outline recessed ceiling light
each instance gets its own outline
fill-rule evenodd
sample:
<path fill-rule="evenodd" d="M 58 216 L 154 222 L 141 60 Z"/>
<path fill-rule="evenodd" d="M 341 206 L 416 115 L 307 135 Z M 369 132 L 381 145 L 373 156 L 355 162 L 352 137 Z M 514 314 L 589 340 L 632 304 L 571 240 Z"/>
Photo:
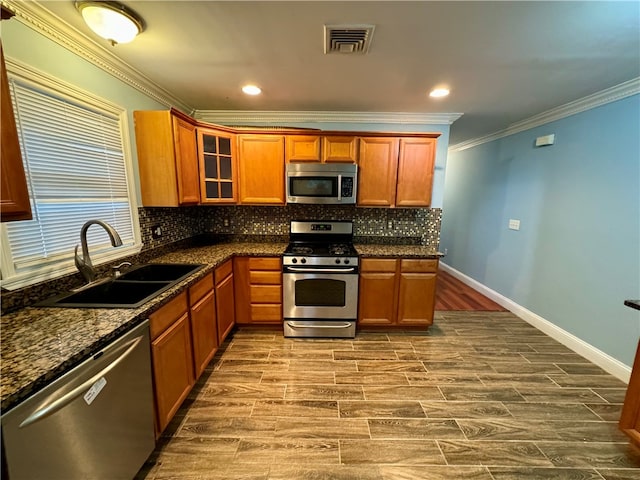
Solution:
<path fill-rule="evenodd" d="M 246 85 L 242 87 L 242 91 L 246 94 L 251 95 L 258 95 L 261 93 L 261 89 L 258 87 L 254 85 Z"/>
<path fill-rule="evenodd" d="M 429 94 L 431 97 L 438 98 L 447 96 L 450 93 L 448 89 L 444 88 L 434 88 Z"/>

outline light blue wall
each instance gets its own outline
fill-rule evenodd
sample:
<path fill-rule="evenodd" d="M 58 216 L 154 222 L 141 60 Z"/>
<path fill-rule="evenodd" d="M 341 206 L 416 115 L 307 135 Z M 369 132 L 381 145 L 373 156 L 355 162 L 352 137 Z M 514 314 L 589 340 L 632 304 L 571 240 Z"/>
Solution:
<path fill-rule="evenodd" d="M 640 299 L 640 94 L 466 150 L 448 154 L 440 250 L 448 249 L 445 263 L 576 336 L 627 365 L 632 364 L 640 332 L 640 314 L 622 304 L 624 299 Z M 534 148 L 535 137 L 555 133 L 555 146 Z M 508 230 L 508 219 L 520 219 L 520 231 Z"/>
<path fill-rule="evenodd" d="M 82 90 L 87 91 L 103 99 L 110 101 L 127 110 L 130 145 L 130 150 L 132 155 L 138 202 L 140 204 L 138 172 L 133 116 L 133 110 L 167 110 L 166 106 L 156 101 L 77 55 L 30 28 L 16 19 L 2 22 L 2 43 L 6 58 L 15 60 L 28 66 L 71 84 Z"/>

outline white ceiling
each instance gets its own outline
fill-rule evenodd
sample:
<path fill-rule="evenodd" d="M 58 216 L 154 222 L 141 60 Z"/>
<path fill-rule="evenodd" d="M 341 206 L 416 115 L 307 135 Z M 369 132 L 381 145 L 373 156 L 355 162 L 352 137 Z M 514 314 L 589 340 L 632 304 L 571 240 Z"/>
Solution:
<path fill-rule="evenodd" d="M 640 76 L 640 1 L 519 2 L 327 1 L 306 2 L 238 1 L 122 1 L 136 12 L 146 21 L 147 29 L 131 43 L 112 47 L 91 33 L 70 1 L 41 1 L 42 6 L 111 52 L 194 110 L 311 111 L 441 113 L 463 113 L 451 127 L 451 145 L 502 130 L 511 124 Z M 376 25 L 371 49 L 367 55 L 323 54 L 323 24 L 369 23 Z M 427 92 L 437 84 L 448 84 L 451 96 L 437 100 L 428 97 Z M 264 90 L 260 97 L 248 97 L 240 92 L 241 85 L 254 82 Z"/>

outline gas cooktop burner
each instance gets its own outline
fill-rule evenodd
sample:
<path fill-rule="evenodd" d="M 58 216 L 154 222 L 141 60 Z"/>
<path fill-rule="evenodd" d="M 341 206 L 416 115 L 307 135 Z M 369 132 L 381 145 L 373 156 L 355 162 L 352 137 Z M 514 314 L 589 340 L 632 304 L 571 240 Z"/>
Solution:
<path fill-rule="evenodd" d="M 329 257 L 357 256 L 357 253 L 352 245 L 346 244 L 307 244 L 305 245 L 291 245 L 286 249 L 285 254 L 292 255 L 318 256 Z"/>
<path fill-rule="evenodd" d="M 351 254 L 352 250 L 352 249 L 349 245 L 343 244 L 334 244 L 329 246 L 329 254 L 334 255 L 344 255 Z"/>
<path fill-rule="evenodd" d="M 284 253 L 284 265 L 290 265 L 303 264 L 307 265 L 324 266 L 348 265 L 353 266 L 358 266 L 358 254 L 353 245 L 353 223 L 349 221 L 292 221 L 290 231 L 290 242 Z"/>

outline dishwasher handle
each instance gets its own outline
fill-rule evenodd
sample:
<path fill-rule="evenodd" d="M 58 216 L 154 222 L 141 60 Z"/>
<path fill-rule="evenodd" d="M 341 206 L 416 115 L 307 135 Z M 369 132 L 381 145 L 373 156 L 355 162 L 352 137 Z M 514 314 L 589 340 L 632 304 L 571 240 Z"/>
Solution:
<path fill-rule="evenodd" d="M 131 340 L 120 348 L 127 348 L 122 354 L 103 369 L 74 389 L 47 405 L 40 406 L 23 421 L 18 428 L 24 428 L 53 414 L 70 403 L 87 390 L 99 379 L 107 374 L 132 353 L 142 340 L 144 336 L 139 336 Z"/>

